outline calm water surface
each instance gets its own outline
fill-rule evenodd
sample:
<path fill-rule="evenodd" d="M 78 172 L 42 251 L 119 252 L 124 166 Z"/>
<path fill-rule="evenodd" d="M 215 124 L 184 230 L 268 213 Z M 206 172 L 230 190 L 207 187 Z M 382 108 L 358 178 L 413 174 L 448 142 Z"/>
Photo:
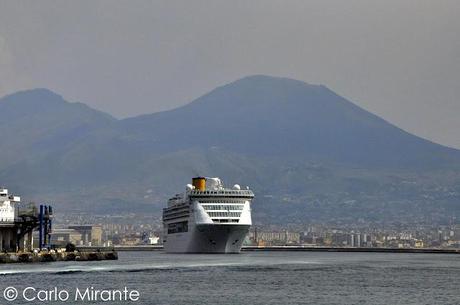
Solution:
<path fill-rule="evenodd" d="M 257 252 L 234 255 L 176 255 L 159 252 L 119 252 L 119 261 L 85 262 L 61 262 L 37 265 L 28 264 L 0 265 L 0 304 L 77 304 L 71 300 L 76 287 L 82 290 L 92 286 L 96 289 L 137 289 L 141 295 L 139 301 L 106 302 L 98 301 L 76 303 L 83 304 L 232 304 L 426 304 L 460 304 L 460 255 L 420 254 L 281 252 Z M 56 288 L 70 292 L 71 298 L 66 302 L 27 302 L 21 297 L 21 291 L 29 286 L 48 291 Z M 4 288 L 14 286 L 20 295 L 16 301 L 6 302 L 3 295 Z"/>

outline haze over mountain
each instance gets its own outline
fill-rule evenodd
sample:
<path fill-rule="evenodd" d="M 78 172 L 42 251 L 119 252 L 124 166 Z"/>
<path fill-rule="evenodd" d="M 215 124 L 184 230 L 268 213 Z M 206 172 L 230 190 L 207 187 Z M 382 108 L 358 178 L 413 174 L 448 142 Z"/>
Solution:
<path fill-rule="evenodd" d="M 105 212 L 136 211 L 158 212 L 166 197 L 178 191 L 195 175 L 219 176 L 230 184 L 238 182 L 253 187 L 258 195 L 254 207 L 256 221 L 300 221 L 308 219 L 349 221 L 360 218 L 378 221 L 392 218 L 405 219 L 404 212 L 412 211 L 410 217 L 443 220 L 460 215 L 458 203 L 460 198 L 459 180 L 460 151 L 436 144 L 407 133 L 339 96 L 325 86 L 311 85 L 295 80 L 257 75 L 244 78 L 216 89 L 185 106 L 168 111 L 119 120 L 79 103 L 69 103 L 45 88 L 19 92 L 0 99 L 0 134 L 3 140 L 0 145 L 0 181 L 15 191 L 37 200 L 51 200 L 62 211 L 80 210 Z"/>

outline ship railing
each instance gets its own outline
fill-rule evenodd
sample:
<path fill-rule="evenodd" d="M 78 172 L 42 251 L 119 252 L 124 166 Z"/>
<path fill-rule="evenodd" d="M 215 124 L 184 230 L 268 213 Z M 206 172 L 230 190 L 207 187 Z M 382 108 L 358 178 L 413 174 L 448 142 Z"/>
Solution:
<path fill-rule="evenodd" d="M 254 196 L 253 192 L 249 190 L 206 190 L 202 191 L 196 190 L 192 190 L 191 192 L 190 190 L 190 195 L 223 195 L 242 196 Z"/>

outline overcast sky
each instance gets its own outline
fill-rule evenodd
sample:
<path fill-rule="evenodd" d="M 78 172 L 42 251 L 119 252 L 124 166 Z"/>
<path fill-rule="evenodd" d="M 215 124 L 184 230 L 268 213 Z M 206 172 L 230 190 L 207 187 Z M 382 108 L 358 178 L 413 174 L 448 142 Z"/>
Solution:
<path fill-rule="evenodd" d="M 173 108 L 186 103 L 218 86 L 248 75 L 261 74 L 289 77 L 315 84 L 323 84 L 362 107 L 415 134 L 449 146 L 460 148 L 460 1 L 433 0 L 331 1 L 324 0 L 316 1 L 101 1 L 35 1 L 1 0 L 0 5 L 0 96 L 22 89 L 44 87 L 55 91 L 71 101 L 80 101 L 121 118 Z"/>

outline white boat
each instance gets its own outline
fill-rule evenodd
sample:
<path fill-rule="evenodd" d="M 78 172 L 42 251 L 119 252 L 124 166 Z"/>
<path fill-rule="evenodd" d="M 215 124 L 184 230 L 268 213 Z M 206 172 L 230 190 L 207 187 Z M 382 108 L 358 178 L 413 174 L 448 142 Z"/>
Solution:
<path fill-rule="evenodd" d="M 184 193 L 176 195 L 168 200 L 168 207 L 163 210 L 163 224 L 164 228 L 163 241 L 165 251 L 171 253 L 239 253 L 243 242 L 246 237 L 252 223 L 250 205 L 254 195 L 249 188 L 242 190 L 240 186 L 236 184 L 231 189 L 225 188 L 219 178 L 196 177 L 192 179 L 192 184 L 188 184 Z"/>

